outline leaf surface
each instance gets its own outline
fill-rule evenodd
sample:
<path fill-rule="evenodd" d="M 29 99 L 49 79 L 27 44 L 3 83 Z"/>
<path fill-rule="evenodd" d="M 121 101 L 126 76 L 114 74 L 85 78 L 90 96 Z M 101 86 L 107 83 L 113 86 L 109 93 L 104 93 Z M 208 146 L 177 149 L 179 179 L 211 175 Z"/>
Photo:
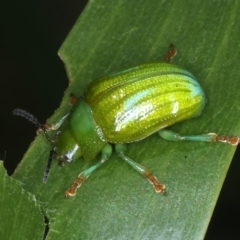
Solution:
<path fill-rule="evenodd" d="M 151 185 L 114 154 L 108 162 L 85 182 L 79 190 L 76 197 L 66 200 L 64 196 L 65 191 L 72 183 L 80 172 L 94 163 L 78 161 L 62 168 L 54 162 L 47 185 L 42 183 L 42 179 L 51 146 L 41 134 L 33 143 L 13 176 L 23 182 L 26 190 L 34 194 L 41 203 L 50 222 L 50 231 L 46 239 L 203 239 L 226 174 L 235 150 L 232 146 L 221 143 L 173 142 L 164 141 L 155 135 L 136 143 L 129 144 L 127 155 L 152 170 L 161 182 L 166 184 L 168 194 L 165 196 L 155 193 Z M 100 77 L 143 63 L 163 60 L 169 44 L 173 43 L 177 46 L 178 54 L 173 61 L 194 74 L 203 88 L 208 99 L 208 103 L 201 116 L 172 126 L 171 129 L 184 135 L 199 134 L 211 132 L 228 135 L 240 135 L 240 122 L 235 120 L 240 118 L 240 87 L 238 63 L 240 51 L 239 44 L 239 26 L 240 6 L 238 1 L 169 1 L 150 0 L 122 1 L 99 0 L 90 1 L 58 53 L 65 63 L 70 83 L 60 107 L 48 123 L 54 123 L 70 110 L 69 97 L 70 92 L 80 97 L 88 83 Z"/>
<path fill-rule="evenodd" d="M 44 217 L 41 211 L 41 207 L 34 196 L 26 191 L 22 188 L 22 184 L 18 181 L 8 176 L 3 166 L 2 162 L 0 162 L 0 189 L 1 194 L 0 197 L 0 207 L 1 205 L 0 220 L 1 224 L 0 227 L 0 233 L 1 239 L 42 239 L 45 230 Z"/>

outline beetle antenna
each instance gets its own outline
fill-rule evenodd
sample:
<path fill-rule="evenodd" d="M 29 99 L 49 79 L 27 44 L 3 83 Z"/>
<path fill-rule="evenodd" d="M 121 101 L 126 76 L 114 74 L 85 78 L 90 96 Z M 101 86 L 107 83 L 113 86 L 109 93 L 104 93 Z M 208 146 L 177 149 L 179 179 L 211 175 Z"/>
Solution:
<path fill-rule="evenodd" d="M 13 114 L 19 116 L 20 116 L 26 119 L 31 122 L 39 128 L 42 129 L 47 139 L 51 142 L 50 138 L 48 134 L 44 125 L 40 123 L 38 119 L 28 112 L 22 109 L 15 109 L 14 111 L 13 109 Z"/>
<path fill-rule="evenodd" d="M 55 153 L 54 149 L 53 148 L 50 152 L 47 165 L 44 173 L 43 182 L 46 183 L 49 175 L 49 170 L 50 172 L 51 165 L 53 158 L 54 153 Z"/>

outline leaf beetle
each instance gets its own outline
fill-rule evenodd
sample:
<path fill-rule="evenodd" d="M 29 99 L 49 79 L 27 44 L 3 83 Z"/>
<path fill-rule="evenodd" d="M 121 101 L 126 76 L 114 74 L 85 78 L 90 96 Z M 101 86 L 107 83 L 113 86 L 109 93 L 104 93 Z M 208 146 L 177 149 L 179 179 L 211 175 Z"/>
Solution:
<path fill-rule="evenodd" d="M 101 151 L 101 159 L 94 165 L 80 173 L 72 185 L 66 192 L 65 197 L 74 196 L 81 185 L 94 171 L 108 160 L 112 153 L 112 144 L 115 144 L 115 149 L 119 157 L 125 161 L 138 172 L 149 180 L 158 194 L 160 192 L 165 193 L 165 185 L 158 181 L 151 171 L 143 166 L 134 161 L 125 155 L 127 143 L 139 141 L 155 133 L 164 139 L 172 141 L 180 141 L 184 140 L 213 142 L 217 141 L 226 142 L 236 146 L 239 142 L 239 138 L 235 137 L 219 136 L 213 133 L 191 136 L 183 136 L 165 129 L 167 127 L 181 121 L 199 116 L 204 108 L 206 101 L 204 92 L 194 76 L 189 72 L 178 66 L 170 63 L 171 59 L 178 53 L 172 43 L 169 48 L 164 62 L 149 63 L 134 67 L 99 79 L 89 84 L 84 91 L 84 96 L 78 99 L 72 95 L 71 101 L 73 105 L 72 111 L 62 118 L 59 122 L 54 125 L 40 124 L 38 120 L 29 113 L 21 109 L 15 109 L 12 113 L 23 117 L 34 123 L 38 128 L 42 129 L 46 136 L 53 146 L 44 175 L 43 182 L 47 181 L 52 159 L 56 159 L 62 162 L 72 162 L 82 157 L 87 161 L 93 160 Z M 49 138 L 47 131 L 59 129 L 58 133 L 54 139 Z M 60 126 L 65 123 L 63 128 Z"/>

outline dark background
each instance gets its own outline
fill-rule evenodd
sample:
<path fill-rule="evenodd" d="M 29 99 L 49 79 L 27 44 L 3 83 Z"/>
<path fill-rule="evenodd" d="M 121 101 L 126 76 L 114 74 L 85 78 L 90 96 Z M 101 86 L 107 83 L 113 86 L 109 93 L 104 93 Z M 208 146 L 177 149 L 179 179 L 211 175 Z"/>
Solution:
<path fill-rule="evenodd" d="M 38 0 L 32 1 L 28 0 L 20 1 L 20 0 L 0 2 L 0 107 L 1 111 L 0 120 L 0 159 L 5 159 L 5 166 L 11 175 L 20 160 L 34 138 L 37 128 L 25 120 L 12 115 L 12 109 L 19 107 L 25 109 L 37 116 L 41 122 L 45 122 L 46 119 L 53 114 L 54 110 L 58 108 L 64 92 L 68 85 L 68 81 L 63 64 L 57 55 L 58 50 L 80 14 L 87 2 L 86 0 Z M 238 186 L 240 185 L 240 174 L 239 176 L 240 164 L 239 160 L 240 150 L 238 149 L 233 160 L 211 221 L 205 240 L 212 239 L 240 239 L 240 231 L 237 219 L 240 212 L 240 190 Z"/>

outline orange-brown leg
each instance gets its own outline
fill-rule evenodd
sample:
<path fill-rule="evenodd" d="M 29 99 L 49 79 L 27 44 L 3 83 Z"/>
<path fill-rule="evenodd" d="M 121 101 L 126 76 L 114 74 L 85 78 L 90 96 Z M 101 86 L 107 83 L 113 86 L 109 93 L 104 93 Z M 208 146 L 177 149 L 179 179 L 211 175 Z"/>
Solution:
<path fill-rule="evenodd" d="M 167 62 L 171 62 L 171 61 L 173 58 L 177 53 L 177 51 L 174 45 L 172 44 L 171 43 L 168 49 L 168 51 L 166 55 L 165 61 Z"/>

